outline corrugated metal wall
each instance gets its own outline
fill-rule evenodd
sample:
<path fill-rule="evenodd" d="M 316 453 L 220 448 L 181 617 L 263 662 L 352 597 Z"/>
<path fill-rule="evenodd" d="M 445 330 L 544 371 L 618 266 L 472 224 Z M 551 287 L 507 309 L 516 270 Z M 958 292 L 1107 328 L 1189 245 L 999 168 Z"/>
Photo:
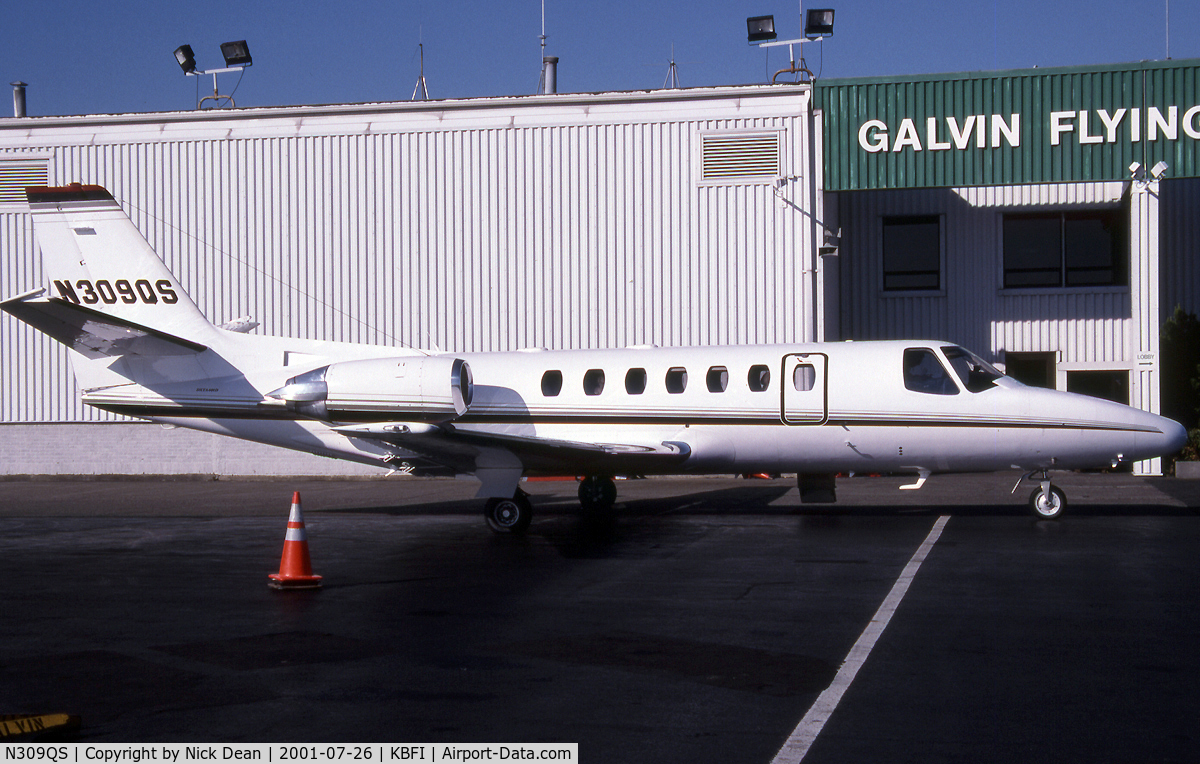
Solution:
<path fill-rule="evenodd" d="M 263 323 L 259 333 L 424 347 L 463 352 L 533 347 L 570 348 L 802 341 L 813 338 L 813 210 L 821 202 L 806 162 L 813 155 L 807 88 L 740 88 L 706 94 L 519 99 L 456 109 L 446 102 L 367 109 L 305 109 L 113 119 L 0 120 L 0 158 L 31 149 L 50 157 L 50 183 L 99 183 L 109 188 L 209 317 L 219 323 L 248 314 Z M 92 421 L 106 417 L 79 405 L 63 350 L 5 314 L 0 320 L 2 421 Z M 701 183 L 698 171 L 700 136 L 708 131 L 779 131 L 784 175 L 804 178 L 785 187 L 790 206 L 777 198 L 771 178 Z M 0 293 L 7 296 L 44 284 L 27 213 L 0 210 Z"/>
<path fill-rule="evenodd" d="M 842 334 L 847 339 L 896 339 L 917 337 L 955 341 L 993 359 L 1002 359 L 1004 352 L 1062 351 L 1064 361 L 1125 364 L 1131 307 L 1128 288 L 1085 290 L 1002 290 L 1001 224 L 1003 212 L 1045 206 L 1109 206 L 1122 203 L 1122 183 L 1080 184 L 839 193 L 839 219 L 843 228 L 841 263 Z M 943 287 L 938 294 L 913 296 L 900 292 L 883 292 L 882 217 L 896 215 L 942 215 Z"/>

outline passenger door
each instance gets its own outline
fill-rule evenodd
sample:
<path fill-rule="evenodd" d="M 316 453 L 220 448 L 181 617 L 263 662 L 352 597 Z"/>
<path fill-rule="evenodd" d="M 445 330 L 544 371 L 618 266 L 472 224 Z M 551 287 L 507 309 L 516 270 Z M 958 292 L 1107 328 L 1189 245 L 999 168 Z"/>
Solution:
<path fill-rule="evenodd" d="M 783 356 L 781 380 L 781 416 L 783 423 L 791 425 L 822 425 L 828 420 L 828 396 L 827 373 L 828 356 L 822 353 L 796 353 Z"/>

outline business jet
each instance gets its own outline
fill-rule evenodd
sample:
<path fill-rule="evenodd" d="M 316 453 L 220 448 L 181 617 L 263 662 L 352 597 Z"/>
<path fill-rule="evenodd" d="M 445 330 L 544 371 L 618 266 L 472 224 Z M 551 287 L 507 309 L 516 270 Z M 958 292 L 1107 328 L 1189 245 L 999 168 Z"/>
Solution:
<path fill-rule="evenodd" d="M 1092 397 L 1024 386 L 957 344 L 923 340 L 708 347 L 456 353 L 252 335 L 249 318 L 218 327 L 206 318 L 106 189 L 77 185 L 25 190 L 49 285 L 1 302 L 2 309 L 67 346 L 84 403 L 109 412 L 368 464 L 416 475 L 474 475 L 488 524 L 498 532 L 521 532 L 530 525 L 531 504 L 520 486 L 523 477 L 542 474 L 583 475 L 578 494 L 584 511 L 605 515 L 617 500 L 614 476 L 637 474 L 797 473 L 802 502 L 836 501 L 836 473 L 909 473 L 918 479 L 902 489 L 917 490 L 935 473 L 1019 470 L 1036 484 L 1028 504 L 1039 518 L 1059 518 L 1066 506 L 1066 495 L 1050 481 L 1048 470 L 1104 467 L 1174 453 L 1186 442 L 1183 426 L 1154 414 Z"/>

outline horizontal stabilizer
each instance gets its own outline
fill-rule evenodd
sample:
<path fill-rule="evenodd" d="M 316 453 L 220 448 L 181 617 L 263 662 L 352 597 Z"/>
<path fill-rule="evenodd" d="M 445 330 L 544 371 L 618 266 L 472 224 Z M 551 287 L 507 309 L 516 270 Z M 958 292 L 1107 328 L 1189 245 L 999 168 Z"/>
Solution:
<path fill-rule="evenodd" d="M 115 357 L 127 355 L 150 356 L 177 356 L 197 353 L 207 350 L 206 346 L 54 297 L 42 297 L 44 289 L 0 302 L 0 308 L 88 358 Z"/>

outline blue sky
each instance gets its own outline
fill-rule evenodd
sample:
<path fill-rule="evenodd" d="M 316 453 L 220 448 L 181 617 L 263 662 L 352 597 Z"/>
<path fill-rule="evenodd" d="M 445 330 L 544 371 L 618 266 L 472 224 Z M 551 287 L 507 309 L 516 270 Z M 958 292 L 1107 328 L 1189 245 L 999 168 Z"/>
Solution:
<path fill-rule="evenodd" d="M 211 78 L 184 78 L 171 53 L 179 44 L 191 44 L 201 69 L 223 66 L 219 43 L 246 38 L 255 59 L 235 91 L 238 106 L 256 106 L 408 100 L 418 76 L 417 43 L 424 42 L 426 80 L 433 99 L 526 94 L 536 92 L 540 65 L 541 3 L 537 0 L 514 3 L 491 0 L 344 0 L 318 3 L 313 0 L 169 3 L 134 0 L 112 3 L 42 0 L 8 4 L 0 30 L 0 78 L 28 82 L 29 115 L 187 110 L 211 90 Z M 1059 2 L 914 0 L 905 3 L 829 0 L 819 6 L 836 8 L 835 36 L 805 49 L 810 68 L 825 78 L 1114 63 L 1166 58 L 1166 1 L 1063 0 Z M 773 13 L 781 38 L 800 36 L 799 4 L 777 0 L 666 0 L 594 2 L 546 0 L 547 54 L 559 56 L 559 93 L 659 88 L 666 77 L 673 44 L 680 82 L 684 87 L 762 82 L 786 63 L 786 47 L 763 51 L 745 43 L 745 17 Z M 1200 3 L 1176 1 L 1170 4 L 1170 54 L 1173 59 L 1200 57 Z M 238 74 L 220 76 L 221 93 L 233 90 Z"/>

